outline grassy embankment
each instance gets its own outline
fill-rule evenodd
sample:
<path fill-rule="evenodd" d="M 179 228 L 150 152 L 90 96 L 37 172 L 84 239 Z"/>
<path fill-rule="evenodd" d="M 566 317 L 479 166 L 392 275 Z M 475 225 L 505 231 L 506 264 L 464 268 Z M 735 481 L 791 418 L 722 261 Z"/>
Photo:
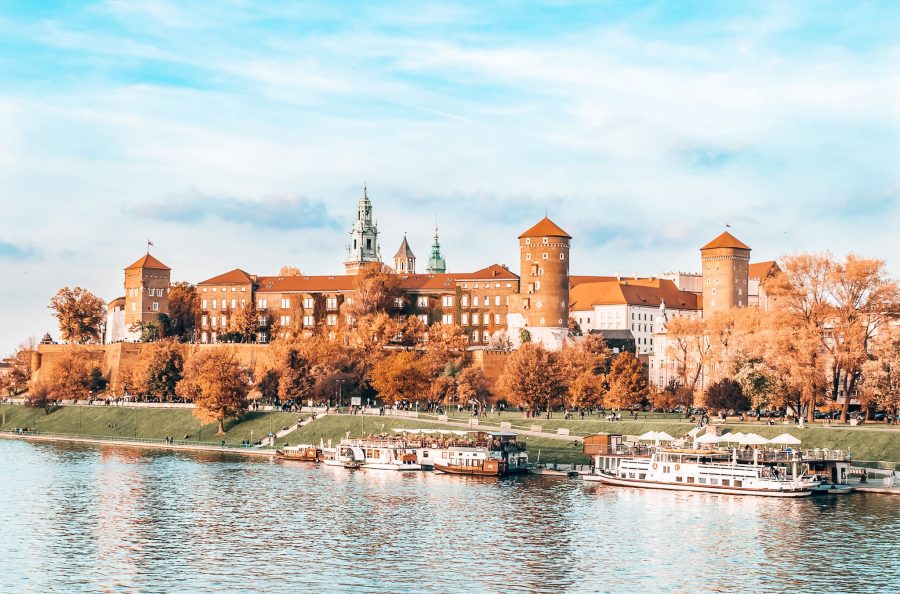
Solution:
<path fill-rule="evenodd" d="M 13 405 L 0 405 L 2 428 L 27 427 L 41 432 L 99 437 L 113 436 L 162 439 L 169 435 L 181 440 L 186 434 L 195 441 L 218 442 L 224 439 L 228 445 L 238 445 L 243 440 L 256 440 L 295 421 L 302 416 L 295 413 L 260 412 L 248 413 L 242 421 L 226 423 L 227 434 L 223 437 L 215 436 L 216 424 L 201 425 L 188 409 L 147 409 L 120 407 L 64 407 L 46 415 L 43 410 Z M 812 427 L 801 429 L 782 425 L 770 426 L 745 423 L 729 423 L 725 427 L 731 431 L 755 432 L 770 438 L 787 431 L 802 440 L 804 448 L 851 449 L 855 460 L 888 461 L 900 464 L 900 429 L 884 430 L 884 425 L 866 425 L 854 428 L 834 428 Z M 530 429 L 531 425 L 541 425 L 546 432 L 554 432 L 561 427 L 568 428 L 573 436 L 579 437 L 598 432 L 638 435 L 651 430 L 663 430 L 678 438 L 693 426 L 679 418 L 654 415 L 634 421 L 606 422 L 595 417 L 589 420 L 523 419 L 520 414 L 508 413 L 500 417 L 482 418 L 480 428 L 497 430 L 501 421 L 510 422 L 514 429 Z M 347 435 L 358 437 L 373 433 L 391 433 L 394 428 L 448 428 L 433 418 L 416 420 L 387 417 L 338 416 L 329 415 L 287 435 L 278 444 L 319 443 L 320 439 L 334 443 Z M 539 449 L 541 461 L 565 463 L 587 463 L 580 450 L 563 441 L 550 438 L 526 437 L 531 459 L 535 461 Z M 468 422 L 469 416 L 451 414 L 450 421 Z"/>
<path fill-rule="evenodd" d="M 271 431 L 278 431 L 284 426 L 294 423 L 301 415 L 289 413 L 271 412 L 249 412 L 241 422 L 230 420 L 225 423 L 226 436 L 216 436 L 217 423 L 201 425 L 190 409 L 152 409 L 121 407 L 90 407 L 70 406 L 62 407 L 48 414 L 42 409 L 35 409 L 17 405 L 0 405 L 0 427 L 4 430 L 26 427 L 38 432 L 96 437 L 140 438 L 163 439 L 168 436 L 181 440 L 188 434 L 190 440 L 200 442 L 219 442 L 224 438 L 229 445 L 238 445 L 244 440 L 259 440 Z"/>

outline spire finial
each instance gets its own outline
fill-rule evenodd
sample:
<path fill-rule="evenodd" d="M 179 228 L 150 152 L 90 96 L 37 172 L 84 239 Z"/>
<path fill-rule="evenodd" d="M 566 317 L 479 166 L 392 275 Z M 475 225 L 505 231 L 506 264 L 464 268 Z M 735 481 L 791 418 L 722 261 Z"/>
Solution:
<path fill-rule="evenodd" d="M 368 181 L 364 180 L 364 197 L 367 198 L 367 182 Z"/>

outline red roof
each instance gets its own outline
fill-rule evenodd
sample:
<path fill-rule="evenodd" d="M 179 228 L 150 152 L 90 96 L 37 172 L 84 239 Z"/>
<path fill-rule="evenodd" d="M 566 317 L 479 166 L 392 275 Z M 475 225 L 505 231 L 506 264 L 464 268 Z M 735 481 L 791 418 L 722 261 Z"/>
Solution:
<path fill-rule="evenodd" d="M 126 268 L 125 270 L 146 268 L 150 269 L 169 270 L 171 269 L 148 253 L 147 254 Z"/>
<path fill-rule="evenodd" d="M 677 309 L 700 310 L 700 305 L 696 294 L 678 289 L 673 281 L 666 279 L 642 279 L 637 281 L 632 280 L 591 282 L 579 284 L 570 291 L 570 309 L 583 311 L 597 305 L 610 305 L 623 304 L 652 307 L 657 307 L 664 302 L 667 309 Z"/>
<path fill-rule="evenodd" d="M 248 284 L 254 282 L 251 275 L 241 269 L 236 269 L 198 283 L 199 285 L 218 284 Z"/>
<path fill-rule="evenodd" d="M 720 248 L 732 248 L 750 250 L 751 248 L 733 236 L 729 232 L 725 231 L 709 243 L 700 248 L 702 250 Z"/>
<path fill-rule="evenodd" d="M 394 256 L 394 259 L 401 258 L 415 258 L 415 257 L 408 243 L 406 236 L 404 236 L 403 240 L 400 247 L 397 252 Z"/>
<path fill-rule="evenodd" d="M 489 266 L 471 273 L 458 273 L 451 275 L 458 279 L 473 280 L 493 280 L 497 279 L 518 280 L 518 276 L 507 268 L 497 264 L 493 264 Z"/>
<path fill-rule="evenodd" d="M 356 275 L 335 275 L 331 276 L 273 276 L 259 277 L 257 281 L 258 285 L 257 292 L 263 293 L 274 292 L 329 292 L 352 291 L 355 287 Z"/>
<path fill-rule="evenodd" d="M 557 225 L 551 220 L 545 216 L 542 220 L 524 232 L 519 237 L 520 239 L 526 237 L 562 237 L 571 239 L 571 236 Z"/>
<path fill-rule="evenodd" d="M 764 261 L 766 262 L 750 263 L 748 269 L 748 277 L 762 280 L 771 276 L 780 271 L 780 269 L 775 261 Z"/>

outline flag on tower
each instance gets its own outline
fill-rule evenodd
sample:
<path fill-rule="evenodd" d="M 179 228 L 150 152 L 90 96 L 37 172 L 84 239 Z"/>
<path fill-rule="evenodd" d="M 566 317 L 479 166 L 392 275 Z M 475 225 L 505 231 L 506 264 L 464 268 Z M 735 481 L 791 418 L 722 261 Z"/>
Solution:
<path fill-rule="evenodd" d="M 149 255 L 150 247 L 154 245 L 152 241 L 148 238 L 147 243 L 147 252 Z"/>

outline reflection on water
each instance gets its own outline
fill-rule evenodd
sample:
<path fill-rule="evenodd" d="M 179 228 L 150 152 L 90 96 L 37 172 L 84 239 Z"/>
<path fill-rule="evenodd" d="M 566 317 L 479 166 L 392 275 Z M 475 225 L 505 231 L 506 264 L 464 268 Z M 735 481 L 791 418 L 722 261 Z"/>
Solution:
<path fill-rule="evenodd" d="M 742 592 L 817 591 L 864 592 L 896 591 L 900 573 L 900 547 L 896 540 L 900 501 L 888 496 L 865 495 L 788 500 L 620 489 L 538 477 L 493 480 L 414 473 L 363 471 L 230 457 L 222 454 L 176 453 L 0 441 L 0 494 L 6 510 L 0 528 L 0 590 L 41 592 L 368 591 L 511 592 L 515 591 Z"/>

